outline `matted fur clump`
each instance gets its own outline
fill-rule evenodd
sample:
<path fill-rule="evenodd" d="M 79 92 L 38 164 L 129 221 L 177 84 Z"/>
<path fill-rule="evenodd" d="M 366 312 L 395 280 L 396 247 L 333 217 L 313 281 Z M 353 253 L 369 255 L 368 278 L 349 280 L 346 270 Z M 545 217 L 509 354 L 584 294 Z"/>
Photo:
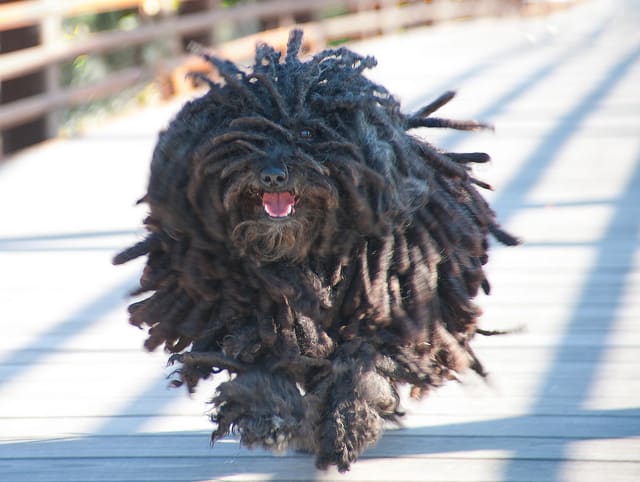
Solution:
<path fill-rule="evenodd" d="M 149 327 L 147 350 L 163 345 L 179 368 L 177 382 L 193 390 L 200 381 L 226 369 L 232 376 L 218 387 L 213 402 L 214 441 L 234 430 L 244 445 L 278 449 L 295 448 L 313 453 L 320 469 L 335 464 L 342 472 L 381 435 L 384 422 L 400 416 L 398 385 L 409 384 L 417 397 L 469 368 L 484 376 L 484 370 L 468 344 L 477 331 L 478 308 L 471 302 L 481 288 L 489 292 L 482 266 L 487 262 L 488 234 L 509 245 L 517 242 L 497 226 L 494 214 L 475 187 L 483 184 L 471 175 L 468 163 L 488 161 L 485 153 L 446 153 L 408 132 L 417 127 L 446 127 L 469 130 L 486 127 L 479 123 L 446 120 L 429 116 L 454 96 L 449 92 L 411 116 L 401 113 L 397 99 L 362 74 L 376 62 L 344 48 L 325 51 L 304 62 L 298 58 L 302 33 L 291 33 L 285 60 L 271 46 L 258 45 L 255 64 L 248 73 L 223 60 L 205 55 L 224 79 L 220 84 L 203 78 L 211 87 L 205 95 L 186 104 L 160 137 L 153 156 L 148 192 L 143 199 L 150 207 L 147 239 L 115 256 L 117 265 L 146 254 L 147 261 L 137 294 L 149 292 L 151 296 L 128 307 L 133 325 Z"/>

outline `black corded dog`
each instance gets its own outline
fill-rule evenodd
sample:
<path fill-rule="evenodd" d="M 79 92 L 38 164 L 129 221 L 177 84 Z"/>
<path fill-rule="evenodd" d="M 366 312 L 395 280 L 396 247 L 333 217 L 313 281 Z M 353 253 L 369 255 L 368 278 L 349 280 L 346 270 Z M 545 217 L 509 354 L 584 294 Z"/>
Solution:
<path fill-rule="evenodd" d="M 469 367 L 484 376 L 483 368 L 468 344 L 475 333 L 479 310 L 471 301 L 480 288 L 490 290 L 482 268 L 487 261 L 488 233 L 507 245 L 518 241 L 498 228 L 494 214 L 474 186 L 488 187 L 471 175 L 468 163 L 488 161 L 486 153 L 444 153 L 407 131 L 423 126 L 471 130 L 487 127 L 479 123 L 446 120 L 429 116 L 454 96 L 449 92 L 409 117 L 401 112 L 396 98 L 361 74 L 376 62 L 346 49 L 327 50 L 302 63 L 298 57 L 303 33 L 293 31 L 284 62 L 273 48 L 259 44 L 253 69 L 245 73 L 229 62 L 203 54 L 217 69 L 224 81 L 220 84 L 200 76 L 211 87 L 205 95 L 186 104 L 159 139 L 153 156 L 148 192 L 143 199 L 150 207 L 147 239 L 115 257 L 117 265 L 146 254 L 148 260 L 137 293 L 152 292 L 149 297 L 129 307 L 133 325 L 150 327 L 146 346 L 150 351 L 163 344 L 181 366 L 176 384 L 185 383 L 190 390 L 213 373 L 226 370 L 233 376 L 220 385 L 213 401 L 214 441 L 234 430 L 243 444 L 274 449 L 296 448 L 315 453 L 320 469 L 333 464 L 346 471 L 364 449 L 380 438 L 384 422 L 399 417 L 397 385 L 408 383 L 417 397 Z"/>

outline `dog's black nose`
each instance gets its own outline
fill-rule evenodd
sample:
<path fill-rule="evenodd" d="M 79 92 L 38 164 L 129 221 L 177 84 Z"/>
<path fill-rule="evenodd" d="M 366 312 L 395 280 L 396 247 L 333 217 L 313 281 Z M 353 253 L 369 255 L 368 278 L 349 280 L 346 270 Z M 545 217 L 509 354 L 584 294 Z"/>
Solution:
<path fill-rule="evenodd" d="M 288 178 L 288 174 L 285 167 L 270 166 L 263 169 L 260 174 L 260 179 L 264 186 L 271 188 L 282 187 L 286 182 Z"/>

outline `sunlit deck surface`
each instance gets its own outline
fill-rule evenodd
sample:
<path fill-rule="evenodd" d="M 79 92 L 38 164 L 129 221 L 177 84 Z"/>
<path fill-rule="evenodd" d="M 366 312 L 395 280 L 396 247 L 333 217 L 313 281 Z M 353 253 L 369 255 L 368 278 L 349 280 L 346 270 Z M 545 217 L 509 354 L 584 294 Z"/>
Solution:
<path fill-rule="evenodd" d="M 491 376 L 489 385 L 471 376 L 463 384 L 453 383 L 420 402 L 407 402 L 404 426 L 389 429 L 376 447 L 369 449 L 347 474 L 317 471 L 310 456 L 294 453 L 279 456 L 243 448 L 231 437 L 210 448 L 206 403 L 215 385 L 203 383 L 195 397 L 167 387 L 166 354 L 142 351 L 144 333 L 126 324 L 126 293 L 136 285 L 141 263 L 114 268 L 109 259 L 119 249 L 140 238 L 145 208 L 132 206 L 145 189 L 148 165 L 156 134 L 178 108 L 178 102 L 119 118 L 78 138 L 55 141 L 23 153 L 0 166 L 0 480 L 7 482 L 269 480 L 486 481 L 640 481 L 640 1 L 592 1 L 548 17 L 467 21 L 411 31 L 352 45 L 359 52 L 376 55 L 380 66 L 370 74 L 402 99 L 405 110 L 413 110 L 450 88 L 460 95 L 441 112 L 444 117 L 484 119 L 497 125 L 495 133 L 426 132 L 438 146 L 458 151 L 488 151 L 494 162 L 475 171 L 497 188 L 490 198 L 504 226 L 527 242 L 519 248 L 494 247 L 489 269 L 493 295 L 481 298 L 483 329 L 527 328 L 521 333 L 499 337 L 477 337 L 475 345 Z"/>

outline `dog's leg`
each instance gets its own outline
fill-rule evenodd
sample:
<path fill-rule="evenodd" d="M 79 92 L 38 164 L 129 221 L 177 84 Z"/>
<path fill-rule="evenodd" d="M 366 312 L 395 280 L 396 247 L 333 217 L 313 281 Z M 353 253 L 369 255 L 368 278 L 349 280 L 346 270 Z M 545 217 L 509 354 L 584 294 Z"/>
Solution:
<path fill-rule="evenodd" d="M 211 436 L 214 442 L 231 431 L 239 433 L 241 444 L 248 447 L 261 447 L 278 452 L 293 449 L 306 447 L 313 431 L 309 422 L 307 403 L 300 393 L 293 381 L 283 375 L 264 371 L 251 371 L 239 375 L 218 387 L 218 393 L 212 401 L 214 405 L 212 419 L 218 426 Z"/>
<path fill-rule="evenodd" d="M 318 387 L 320 391 L 326 391 L 319 398 L 325 400 L 322 418 L 316 430 L 317 450 L 317 466 L 324 470 L 330 465 L 336 465 L 341 472 L 347 471 L 363 450 L 377 442 L 382 434 L 385 419 L 395 419 L 398 414 L 398 396 L 396 390 L 387 378 L 377 372 L 370 361 L 366 362 L 360 359 L 361 351 L 346 358 L 337 359 L 334 363 L 333 371 Z"/>

